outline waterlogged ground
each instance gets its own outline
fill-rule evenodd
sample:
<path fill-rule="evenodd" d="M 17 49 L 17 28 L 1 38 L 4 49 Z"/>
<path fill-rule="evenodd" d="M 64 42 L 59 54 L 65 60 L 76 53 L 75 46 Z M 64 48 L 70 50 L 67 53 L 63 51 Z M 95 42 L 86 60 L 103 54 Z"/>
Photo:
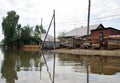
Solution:
<path fill-rule="evenodd" d="M 53 52 L 47 51 L 42 52 L 32 51 L 19 51 L 1 50 L 0 48 L 0 83 L 119 83 L 120 81 L 120 57 L 97 56 L 77 55 L 55 54 L 51 53 Z"/>

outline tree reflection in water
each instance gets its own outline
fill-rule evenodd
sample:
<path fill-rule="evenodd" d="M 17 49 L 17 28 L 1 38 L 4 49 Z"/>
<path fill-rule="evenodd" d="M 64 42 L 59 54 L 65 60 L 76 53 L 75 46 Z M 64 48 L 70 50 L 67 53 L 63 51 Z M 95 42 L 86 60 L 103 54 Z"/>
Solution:
<path fill-rule="evenodd" d="M 44 66 L 45 65 L 47 69 L 47 71 L 49 74 L 49 78 L 51 81 L 51 83 L 54 83 L 55 67 L 55 62 L 53 64 L 53 70 L 52 74 L 53 73 L 52 75 L 51 73 L 47 64 L 47 60 L 45 60 L 50 58 L 50 56 L 51 54 L 53 57 L 53 53 L 48 52 L 50 53 L 48 53 L 49 56 L 47 56 L 43 53 L 47 53 L 44 51 L 45 52 L 40 51 L 34 52 L 21 51 L 3 50 L 4 56 L 4 62 L 3 60 L 1 70 L 2 78 L 5 78 L 6 79 L 6 83 L 14 83 L 16 82 L 14 81 L 19 79 L 17 75 L 17 72 L 22 71 L 40 71 L 40 79 L 42 79 L 42 66 Z M 55 57 L 54 58 L 55 61 Z M 55 56 L 55 53 L 54 55 Z"/>
<path fill-rule="evenodd" d="M 29 52 L 19 51 L 21 52 L 17 51 L 5 50 L 3 50 L 4 55 L 4 59 L 2 63 L 1 70 L 2 78 L 5 78 L 6 79 L 6 83 L 15 83 L 15 80 L 19 79 L 17 75 L 17 72 L 20 71 L 40 71 L 43 69 L 41 68 L 44 63 L 40 62 L 40 60 L 41 54 L 39 57 L 39 52 Z"/>
<path fill-rule="evenodd" d="M 18 79 L 17 75 L 16 64 L 15 65 L 16 61 L 12 55 L 9 55 L 10 53 L 5 52 L 4 57 L 4 59 L 1 70 L 2 75 L 3 76 L 1 77 L 6 79 L 6 83 L 15 83 L 15 79 L 16 81 Z"/>

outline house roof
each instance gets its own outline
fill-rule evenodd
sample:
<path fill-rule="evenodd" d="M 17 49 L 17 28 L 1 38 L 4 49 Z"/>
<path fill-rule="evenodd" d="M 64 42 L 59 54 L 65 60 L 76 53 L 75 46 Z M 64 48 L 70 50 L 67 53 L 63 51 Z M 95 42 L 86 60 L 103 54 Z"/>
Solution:
<path fill-rule="evenodd" d="M 82 36 L 87 35 L 87 26 L 83 27 L 79 27 L 69 31 L 64 35 L 66 36 Z M 99 24 L 95 25 L 90 25 L 89 32 L 90 33 L 92 32 L 90 31 L 96 29 L 100 26 L 104 26 L 102 24 Z"/>
<path fill-rule="evenodd" d="M 107 30 L 110 29 L 115 30 L 120 32 L 120 30 L 116 29 L 112 27 L 107 27 L 107 28 L 95 29 L 91 31 L 103 30 Z"/>
<path fill-rule="evenodd" d="M 46 41 L 54 41 L 54 37 L 48 34 L 46 38 Z M 44 41 L 46 34 L 46 33 L 42 34 L 41 35 L 41 40 Z M 56 41 L 59 41 L 57 38 Z"/>

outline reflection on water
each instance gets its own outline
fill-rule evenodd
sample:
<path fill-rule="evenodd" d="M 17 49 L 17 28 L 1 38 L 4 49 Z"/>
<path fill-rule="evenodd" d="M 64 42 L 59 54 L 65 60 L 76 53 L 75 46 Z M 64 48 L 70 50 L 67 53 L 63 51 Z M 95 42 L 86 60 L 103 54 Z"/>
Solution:
<path fill-rule="evenodd" d="M 90 67 L 90 73 L 99 74 L 109 75 L 113 75 L 117 73 L 118 72 L 120 72 L 120 57 L 115 57 L 111 56 L 113 57 L 103 56 L 85 56 L 71 55 L 73 56 L 69 55 L 61 55 L 60 57 L 59 55 L 60 61 L 62 61 L 60 64 L 65 66 L 72 65 L 73 63 L 74 67 L 74 71 L 77 72 L 85 72 L 85 65 L 88 66 L 86 65 L 87 63 Z M 68 62 L 70 63 L 65 63 Z M 81 70 L 82 69 L 84 70 Z"/>
<path fill-rule="evenodd" d="M 118 72 L 120 72 L 120 57 L 104 57 L 100 56 L 102 57 L 91 57 L 90 60 L 91 72 L 94 73 L 108 75 L 113 75 L 117 73 Z"/>
<path fill-rule="evenodd" d="M 116 82 L 114 83 L 119 83 L 120 79 L 120 57 L 116 57 L 100 56 L 87 56 L 79 55 L 81 56 L 75 55 L 57 54 L 53 53 L 50 51 L 39 52 L 25 51 L 18 51 L 2 50 L 2 53 L 0 49 L 0 69 L 1 73 L 0 72 L 1 77 L 0 79 L 0 83 L 74 83 L 106 83 L 111 83 Z M 3 58 L 2 60 L 1 58 L 2 56 Z"/>

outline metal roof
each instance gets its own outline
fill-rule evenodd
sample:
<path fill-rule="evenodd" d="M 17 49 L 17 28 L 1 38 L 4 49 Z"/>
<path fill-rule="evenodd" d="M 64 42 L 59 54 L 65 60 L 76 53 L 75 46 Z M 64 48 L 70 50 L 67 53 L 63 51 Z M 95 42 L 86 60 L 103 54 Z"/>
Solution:
<path fill-rule="evenodd" d="M 64 35 L 66 36 L 82 36 L 87 35 L 87 26 L 83 27 L 79 27 L 69 31 Z M 99 25 L 100 26 L 102 24 L 98 24 L 96 25 L 90 25 L 89 32 L 90 34 L 91 32 L 91 30 L 97 29 Z"/>

